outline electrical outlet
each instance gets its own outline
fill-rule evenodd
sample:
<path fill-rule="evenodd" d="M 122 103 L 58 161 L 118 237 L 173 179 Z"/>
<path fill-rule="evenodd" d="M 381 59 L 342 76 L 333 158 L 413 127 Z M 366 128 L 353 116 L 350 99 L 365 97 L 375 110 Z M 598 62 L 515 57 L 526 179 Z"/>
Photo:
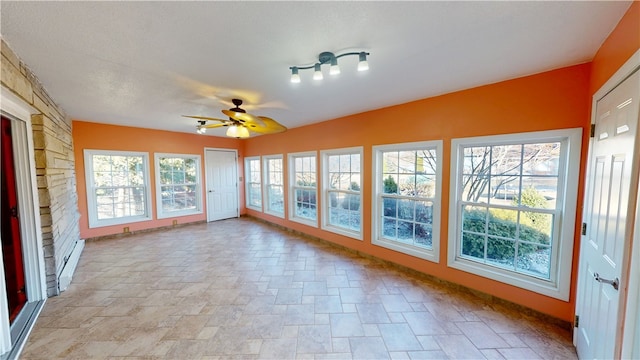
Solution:
<path fill-rule="evenodd" d="M 178 221 L 174 219 L 172 223 L 173 226 L 176 226 L 178 223 Z"/>
<path fill-rule="evenodd" d="M 124 233 L 129 233 L 130 232 L 129 227 L 124 227 L 123 230 Z"/>

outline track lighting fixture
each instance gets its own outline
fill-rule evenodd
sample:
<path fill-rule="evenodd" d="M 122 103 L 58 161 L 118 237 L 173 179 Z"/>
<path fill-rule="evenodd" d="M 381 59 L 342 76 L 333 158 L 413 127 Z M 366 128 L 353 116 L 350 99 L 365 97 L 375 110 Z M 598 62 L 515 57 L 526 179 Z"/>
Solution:
<path fill-rule="evenodd" d="M 291 83 L 300 83 L 301 79 L 299 74 L 299 70 L 314 69 L 313 80 L 323 80 L 323 75 L 321 65 L 326 64 L 330 64 L 330 75 L 336 75 L 340 74 L 340 68 L 338 64 L 338 59 L 345 56 L 356 55 L 360 56 L 357 68 L 358 71 L 365 71 L 369 69 L 369 66 L 367 60 L 368 52 L 352 52 L 336 55 L 331 52 L 321 52 L 318 57 L 318 62 L 313 65 L 305 66 L 294 66 L 290 67 L 291 71 Z"/>

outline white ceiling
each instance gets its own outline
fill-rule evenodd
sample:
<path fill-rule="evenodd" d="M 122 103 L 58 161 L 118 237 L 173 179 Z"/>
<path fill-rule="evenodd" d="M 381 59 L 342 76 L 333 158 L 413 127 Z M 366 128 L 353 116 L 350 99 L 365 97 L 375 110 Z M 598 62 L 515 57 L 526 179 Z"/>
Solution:
<path fill-rule="evenodd" d="M 2 0 L 0 4 L 2 37 L 36 74 L 49 93 L 73 119 L 182 132 L 195 132 L 196 121 L 180 115 L 224 117 L 220 110 L 229 108 L 228 100 L 235 97 L 244 99 L 248 112 L 273 118 L 290 128 L 383 107 L 589 61 L 629 7 L 631 1 L 567 2 L 272 2 L 31 2 Z M 336 77 L 329 77 L 327 65 L 323 66 L 326 78 L 320 82 L 312 80 L 312 70 L 300 71 L 302 83 L 290 84 L 290 66 L 314 64 L 322 51 L 369 51 L 370 71 L 361 73 L 356 71 L 357 55 L 339 59 L 342 73 Z M 223 136 L 224 130 L 207 133 Z"/>

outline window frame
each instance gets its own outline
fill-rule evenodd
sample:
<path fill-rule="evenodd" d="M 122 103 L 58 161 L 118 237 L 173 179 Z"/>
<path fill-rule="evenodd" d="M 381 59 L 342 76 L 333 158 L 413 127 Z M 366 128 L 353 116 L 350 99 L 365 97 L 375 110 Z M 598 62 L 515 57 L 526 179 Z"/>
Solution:
<path fill-rule="evenodd" d="M 364 182 L 364 156 L 363 147 L 353 147 L 336 149 L 324 150 L 320 151 L 322 177 L 322 181 L 321 220 L 321 229 L 358 240 L 363 241 L 363 231 L 364 227 L 363 220 L 363 189 L 366 185 Z M 329 214 L 330 198 L 330 193 L 334 191 L 329 188 L 329 168 L 328 157 L 335 155 L 352 155 L 357 153 L 360 157 L 360 188 L 359 192 L 360 210 L 360 230 L 357 231 L 334 225 L 329 223 L 330 218 Z"/>
<path fill-rule="evenodd" d="M 201 156 L 197 154 L 158 153 L 154 153 L 155 179 L 156 205 L 157 219 L 161 219 L 192 215 L 201 214 L 203 213 L 202 198 L 202 185 L 201 162 Z M 185 185 L 196 185 L 195 195 L 196 194 L 196 209 L 191 209 L 168 211 L 164 211 L 162 205 L 162 186 L 160 172 L 160 158 L 178 158 L 195 160 L 196 166 L 196 184 L 182 184 Z M 175 186 L 177 185 L 171 184 L 170 186 Z"/>
<path fill-rule="evenodd" d="M 262 162 L 260 156 L 253 156 L 249 157 L 245 157 L 244 161 L 245 167 L 244 173 L 245 179 L 245 204 L 246 208 L 262 212 L 263 211 L 263 207 L 262 170 Z M 259 169 L 259 176 L 260 182 L 258 183 L 258 187 L 260 191 L 259 197 L 260 201 L 260 206 L 257 206 L 250 203 L 250 185 L 255 183 L 251 182 L 252 174 L 250 164 L 248 164 L 252 161 L 257 161 Z"/>
<path fill-rule="evenodd" d="M 262 164 L 263 186 L 262 191 L 263 201 L 262 199 L 263 205 L 264 213 L 283 218 L 285 217 L 286 207 L 285 170 L 284 166 L 285 166 L 283 157 L 282 153 L 277 155 L 268 155 L 262 157 Z M 272 210 L 270 207 L 269 188 L 271 186 L 279 186 L 282 188 L 283 206 L 282 212 Z M 270 172 L 268 164 L 269 160 L 281 160 L 281 173 L 282 184 L 271 185 L 270 180 Z"/>
<path fill-rule="evenodd" d="M 414 256 L 419 258 L 437 263 L 439 262 L 441 225 L 442 189 L 442 158 L 443 140 L 434 140 L 432 141 L 425 141 L 393 144 L 373 146 L 373 152 L 372 181 L 373 187 L 372 192 L 372 244 Z M 432 244 L 431 249 L 429 249 L 384 238 L 382 229 L 383 183 L 383 153 L 393 151 L 415 151 L 424 149 L 431 150 L 435 150 L 436 156 L 436 165 L 435 178 L 436 190 L 432 199 L 433 203 L 432 224 Z"/>
<path fill-rule="evenodd" d="M 452 139 L 451 149 L 449 223 L 448 266 L 558 299 L 568 301 L 570 288 L 577 200 L 582 139 L 582 128 L 554 130 Z M 550 275 L 548 280 L 485 264 L 460 257 L 462 225 L 461 206 L 462 188 L 459 184 L 463 173 L 465 147 L 543 143 L 558 142 L 562 143 L 558 169 L 558 180 L 556 208 L 558 218 L 556 222 L 559 226 L 554 227 L 550 269 Z"/>
<path fill-rule="evenodd" d="M 319 213 L 318 202 L 318 160 L 317 151 L 309 151 L 305 152 L 288 153 L 289 191 L 289 220 L 317 228 L 318 227 Z M 315 168 L 315 187 L 307 186 L 298 186 L 296 180 L 296 170 L 295 162 L 297 158 L 305 158 L 308 157 L 313 157 Z M 315 219 L 311 219 L 299 216 L 296 213 L 296 199 L 297 201 L 296 190 L 310 190 L 314 193 L 316 201 L 315 205 L 316 207 L 316 214 Z"/>
<path fill-rule="evenodd" d="M 85 175 L 87 202 L 88 218 L 89 228 L 96 228 L 152 220 L 151 199 L 151 190 L 150 173 L 149 156 L 148 152 L 85 149 L 84 151 Z M 100 155 L 136 157 L 139 156 L 143 158 L 143 177 L 145 190 L 144 191 L 145 199 L 144 201 L 145 211 L 144 215 L 131 216 L 109 219 L 98 219 L 97 200 L 95 196 L 95 183 L 93 175 L 93 156 Z"/>

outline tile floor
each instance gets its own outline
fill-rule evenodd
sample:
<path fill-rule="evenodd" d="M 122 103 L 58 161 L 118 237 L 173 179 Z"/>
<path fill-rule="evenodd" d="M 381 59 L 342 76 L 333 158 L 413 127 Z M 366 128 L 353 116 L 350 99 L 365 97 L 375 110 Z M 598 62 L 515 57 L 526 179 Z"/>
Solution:
<path fill-rule="evenodd" d="M 231 358 L 302 359 L 527 359 L 576 358 L 569 332 L 489 303 L 471 294 L 460 292 L 372 259 L 364 259 L 344 250 L 303 238 L 251 219 L 241 218 L 205 224 L 190 225 L 166 231 L 132 235 L 125 238 L 88 242 L 70 288 L 59 296 L 48 299 L 22 354 L 21 359 L 78 358 L 135 358 L 208 359 Z"/>

